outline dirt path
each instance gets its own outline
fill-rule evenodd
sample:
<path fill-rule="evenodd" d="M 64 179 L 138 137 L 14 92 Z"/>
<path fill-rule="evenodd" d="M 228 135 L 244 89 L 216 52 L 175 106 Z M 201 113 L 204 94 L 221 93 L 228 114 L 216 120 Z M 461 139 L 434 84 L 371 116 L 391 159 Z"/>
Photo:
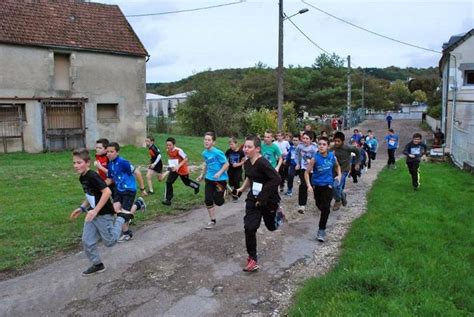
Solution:
<path fill-rule="evenodd" d="M 306 215 L 295 213 L 296 197 L 283 199 L 289 222 L 276 232 L 259 231 L 258 236 L 259 257 L 262 268 L 258 273 L 246 274 L 241 271 L 246 259 L 242 220 L 244 207 L 243 202 L 226 204 L 218 209 L 218 226 L 212 231 L 202 230 L 207 220 L 207 212 L 202 207 L 177 217 L 164 218 L 158 223 L 139 230 L 132 241 L 101 250 L 107 270 L 103 273 L 87 278 L 80 276 L 88 264 L 83 252 L 72 255 L 29 274 L 0 282 L 0 316 L 62 316 L 66 315 L 163 316 L 258 316 L 279 315 L 290 303 L 291 297 L 302 281 L 309 277 L 324 274 L 333 266 L 337 259 L 341 242 L 352 221 L 364 212 L 366 203 L 365 196 L 378 172 L 386 164 L 386 147 L 382 145 L 371 170 L 363 176 L 357 185 L 348 182 L 348 206 L 336 212 L 331 212 L 328 224 L 328 238 L 324 245 L 315 241 L 314 236 L 319 218 L 313 199 L 309 199 Z M 418 122 L 400 121 L 394 123 L 394 128 L 400 132 L 402 146 L 408 141 L 414 131 L 419 131 Z M 385 134 L 385 122 L 368 121 L 359 126 L 364 132 L 369 128 L 374 130 L 380 141 Z"/>

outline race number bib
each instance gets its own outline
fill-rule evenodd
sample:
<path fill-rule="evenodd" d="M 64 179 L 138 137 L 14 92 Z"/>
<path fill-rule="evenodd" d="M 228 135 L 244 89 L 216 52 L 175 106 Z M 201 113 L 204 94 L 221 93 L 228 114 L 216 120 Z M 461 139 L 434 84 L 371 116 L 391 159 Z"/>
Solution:
<path fill-rule="evenodd" d="M 169 167 L 177 167 L 179 164 L 179 160 L 177 159 L 169 159 L 168 162 Z"/>
<path fill-rule="evenodd" d="M 86 199 L 88 200 L 89 204 L 92 209 L 96 207 L 95 197 L 91 195 L 87 194 L 86 195 Z"/>
<path fill-rule="evenodd" d="M 391 139 L 392 140 L 389 140 L 388 144 L 391 146 L 395 146 L 396 143 L 395 140 Z"/>
<path fill-rule="evenodd" d="M 252 187 L 252 194 L 255 196 L 257 196 L 261 191 L 263 187 L 263 183 L 253 182 Z"/>

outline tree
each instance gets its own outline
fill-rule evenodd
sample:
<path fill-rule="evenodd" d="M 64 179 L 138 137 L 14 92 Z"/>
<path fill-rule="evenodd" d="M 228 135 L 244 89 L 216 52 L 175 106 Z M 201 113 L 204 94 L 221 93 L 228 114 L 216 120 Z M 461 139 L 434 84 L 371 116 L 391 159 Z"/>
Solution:
<path fill-rule="evenodd" d="M 427 102 L 427 96 L 425 92 L 421 90 L 415 90 L 412 94 L 412 96 L 413 100 L 421 103 L 422 102 Z"/>
<path fill-rule="evenodd" d="M 411 99 L 411 94 L 409 90 L 405 85 L 403 81 L 399 80 L 397 80 L 391 84 L 389 88 L 389 95 L 391 100 L 390 100 L 394 109 L 398 109 L 401 103 L 409 103 Z"/>
<path fill-rule="evenodd" d="M 203 80 L 199 82 L 196 88 L 196 92 L 189 96 L 186 102 L 179 107 L 177 113 L 178 122 L 186 132 L 195 135 L 201 135 L 210 130 L 216 131 L 221 134 L 228 135 L 240 134 L 242 131 L 245 109 L 248 104 L 248 96 L 241 91 L 239 87 L 232 86 L 224 80 Z"/>

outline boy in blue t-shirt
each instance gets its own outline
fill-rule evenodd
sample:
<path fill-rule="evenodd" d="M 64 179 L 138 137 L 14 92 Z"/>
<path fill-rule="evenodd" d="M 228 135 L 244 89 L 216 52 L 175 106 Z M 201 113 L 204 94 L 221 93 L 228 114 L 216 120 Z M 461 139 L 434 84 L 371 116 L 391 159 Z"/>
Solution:
<path fill-rule="evenodd" d="M 205 150 L 201 153 L 204 160 L 204 166 L 203 171 L 197 179 L 200 182 L 204 177 L 205 181 L 205 203 L 210 219 L 210 221 L 204 229 L 211 229 L 215 227 L 216 223 L 215 205 L 220 206 L 224 204 L 224 196 L 227 185 L 228 176 L 227 171 L 229 164 L 227 158 L 223 152 L 215 147 L 216 136 L 214 132 L 206 132 L 204 136 L 204 144 Z"/>
<path fill-rule="evenodd" d="M 394 169 L 396 168 L 395 161 L 395 152 L 398 147 L 399 137 L 395 133 L 393 129 L 389 129 L 384 141 L 387 145 L 388 158 L 387 167 L 388 169 L 392 167 Z"/>
<path fill-rule="evenodd" d="M 341 169 L 334 153 L 328 151 L 329 141 L 328 137 L 320 137 L 318 141 L 318 150 L 308 164 L 304 177 L 308 192 L 313 192 L 317 208 L 320 209 L 321 213 L 319 224 L 319 229 L 317 233 L 316 239 L 321 242 L 324 242 L 326 234 L 326 226 L 330 211 L 331 202 L 333 195 L 333 191 L 332 187 L 334 182 L 333 176 L 335 171 L 337 175 L 336 178 L 339 183 L 341 180 Z"/>
<path fill-rule="evenodd" d="M 133 233 L 129 228 L 129 222 L 134 217 L 133 213 L 137 210 L 145 210 L 145 205 L 144 200 L 140 197 L 134 202 L 137 190 L 135 178 L 135 168 L 126 160 L 119 156 L 120 148 L 119 144 L 115 142 L 110 142 L 107 147 L 107 156 L 109 160 L 107 177 L 106 182 L 109 185 L 114 184 L 114 190 L 112 196 L 114 208 L 116 212 L 130 215 L 129 221 L 125 222 L 122 227 L 123 233 L 118 242 L 130 241 L 133 237 Z"/>

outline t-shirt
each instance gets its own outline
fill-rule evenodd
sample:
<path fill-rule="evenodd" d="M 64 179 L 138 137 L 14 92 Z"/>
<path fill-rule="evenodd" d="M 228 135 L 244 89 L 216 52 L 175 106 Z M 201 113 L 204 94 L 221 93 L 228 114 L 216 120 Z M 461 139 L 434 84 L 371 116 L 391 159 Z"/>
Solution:
<path fill-rule="evenodd" d="M 272 167 L 268 161 L 262 157 L 260 157 L 252 164 L 250 159 L 246 160 L 244 166 L 246 177 L 248 177 L 250 181 L 250 189 L 246 200 L 258 201 L 263 205 L 267 206 L 271 209 L 277 208 L 280 200 L 278 192 L 279 185 L 281 182 L 280 174 Z"/>
<path fill-rule="evenodd" d="M 261 148 L 261 153 L 264 158 L 268 160 L 273 168 L 276 168 L 278 160 L 282 155 L 282 153 L 277 145 L 273 143 L 269 145 L 262 143 Z"/>
<path fill-rule="evenodd" d="M 312 143 L 309 145 L 305 145 L 302 143 L 300 143 L 297 148 L 296 150 L 297 158 L 297 164 L 300 165 L 300 169 L 306 169 L 309 162 L 314 156 L 314 155 L 317 151 L 317 147 L 316 145 Z"/>
<path fill-rule="evenodd" d="M 236 163 L 240 163 L 245 157 L 245 155 L 242 149 L 238 149 L 237 151 L 233 151 L 233 150 L 229 148 L 225 153 L 226 158 L 227 157 L 229 163 L 229 167 L 228 172 L 235 171 L 242 171 L 242 166 L 237 167 L 233 167 L 232 164 Z"/>
<path fill-rule="evenodd" d="M 427 153 L 427 148 L 425 144 L 421 143 L 417 144 L 414 144 L 411 140 L 405 147 L 403 152 L 407 157 L 406 161 L 409 162 L 420 161 L 422 156 Z M 410 154 L 415 156 L 416 157 L 412 158 L 408 156 Z"/>
<path fill-rule="evenodd" d="M 174 147 L 174 149 L 170 151 L 171 150 L 167 150 L 167 153 L 170 160 L 177 160 L 178 164 L 180 163 L 187 157 L 183 150 L 177 147 Z M 180 175 L 188 175 L 189 171 L 187 163 L 184 163 L 176 172 Z"/>
<path fill-rule="evenodd" d="M 388 149 L 397 149 L 398 147 L 398 143 L 399 139 L 398 135 L 394 134 L 388 134 L 385 138 L 385 140 L 388 146 Z"/>
<path fill-rule="evenodd" d="M 277 145 L 279 147 L 281 154 L 282 152 L 283 157 L 286 157 L 287 154 L 290 146 L 289 142 L 285 140 L 280 141 L 282 142 L 278 141 L 274 141 L 273 143 Z"/>
<path fill-rule="evenodd" d="M 80 175 L 79 180 L 83 188 L 83 190 L 89 203 L 91 208 L 95 208 L 95 207 L 100 200 L 102 196 L 102 190 L 108 187 L 102 178 L 96 172 L 89 170 L 83 175 Z M 115 213 L 110 198 L 98 213 L 98 215 L 113 214 Z"/>
<path fill-rule="evenodd" d="M 333 185 L 333 171 L 336 164 L 336 160 L 335 156 L 333 152 L 327 152 L 327 156 L 323 156 L 318 151 L 314 156 L 315 162 L 312 175 L 312 179 L 311 181 L 312 185 L 324 186 Z"/>
<path fill-rule="evenodd" d="M 227 159 L 224 153 L 219 149 L 215 147 L 210 148 L 212 149 L 206 149 L 202 152 L 202 156 L 206 164 L 206 172 L 205 179 L 213 181 L 224 181 L 228 179 L 227 171 L 224 171 L 218 179 L 214 178 L 214 176 L 223 166 L 223 165 L 227 163 Z"/>
<path fill-rule="evenodd" d="M 353 134 L 351 138 L 350 143 L 352 143 L 352 141 L 356 141 L 356 143 L 360 144 L 360 140 L 362 137 L 362 135 L 358 133 L 356 134 L 357 133 Z"/>
<path fill-rule="evenodd" d="M 99 162 L 102 167 L 107 169 L 108 163 L 108 159 L 106 155 L 107 154 L 101 155 L 97 155 L 96 153 L 95 157 L 96 161 L 100 161 Z M 103 171 L 99 169 L 98 172 L 101 178 L 105 181 L 107 177 L 106 173 Z"/>
<path fill-rule="evenodd" d="M 378 142 L 376 138 L 375 137 L 371 138 L 372 137 L 367 137 L 366 139 L 366 143 L 368 147 L 371 152 L 377 152 L 378 144 Z"/>
<path fill-rule="evenodd" d="M 155 144 L 151 144 L 148 148 L 148 152 L 150 156 L 150 164 L 154 164 L 156 160 L 156 163 L 160 162 L 158 161 L 157 160 L 160 155 L 160 151 L 156 145 Z"/>
<path fill-rule="evenodd" d="M 116 189 L 120 192 L 124 192 L 126 191 L 133 192 L 137 190 L 136 184 L 133 172 L 134 169 L 130 162 L 126 160 L 119 156 L 115 160 L 109 161 L 108 168 L 108 177 L 114 181 Z"/>
<path fill-rule="evenodd" d="M 392 115 L 391 117 L 390 115 L 386 117 L 387 122 L 388 121 L 392 121 L 393 117 L 392 119 Z"/>
<path fill-rule="evenodd" d="M 351 164 L 353 160 L 352 157 L 352 153 L 355 154 L 355 163 L 360 162 L 360 152 L 359 148 L 353 146 L 349 146 L 345 144 L 340 147 L 333 147 L 334 153 L 339 163 L 342 172 L 349 171 L 350 171 L 351 167 Z"/>

